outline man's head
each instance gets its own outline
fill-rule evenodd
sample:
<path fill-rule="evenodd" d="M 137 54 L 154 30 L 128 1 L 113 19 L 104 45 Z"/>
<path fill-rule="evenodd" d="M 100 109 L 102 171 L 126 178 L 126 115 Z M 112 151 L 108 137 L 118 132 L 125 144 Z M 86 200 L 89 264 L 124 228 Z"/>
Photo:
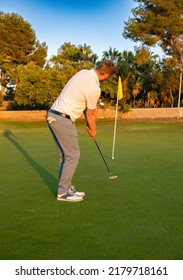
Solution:
<path fill-rule="evenodd" d="M 105 60 L 101 62 L 95 69 L 95 71 L 99 79 L 99 81 L 102 81 L 106 79 L 116 73 L 117 73 L 118 68 L 116 64 L 111 60 Z"/>

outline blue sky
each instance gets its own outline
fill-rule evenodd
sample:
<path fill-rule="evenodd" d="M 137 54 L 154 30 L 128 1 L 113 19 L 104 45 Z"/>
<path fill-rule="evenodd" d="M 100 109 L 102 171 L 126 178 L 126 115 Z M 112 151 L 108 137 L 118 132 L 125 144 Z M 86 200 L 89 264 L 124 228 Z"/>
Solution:
<path fill-rule="evenodd" d="M 73 44 L 77 46 L 85 43 L 90 46 L 92 51 L 97 54 L 101 59 L 103 51 L 108 51 L 110 47 L 114 48 L 120 52 L 124 50 L 133 51 L 134 49 L 135 43 L 130 40 L 124 39 L 122 35 L 124 24 L 132 14 L 131 13 L 131 9 L 135 7 L 136 3 L 132 0 L 61 0 L 0 0 L 0 10 L 4 12 L 14 12 L 22 16 L 26 21 L 30 23 L 36 34 L 37 39 L 41 42 L 46 42 L 48 49 L 48 58 L 57 54 L 57 49 L 65 42 Z"/>

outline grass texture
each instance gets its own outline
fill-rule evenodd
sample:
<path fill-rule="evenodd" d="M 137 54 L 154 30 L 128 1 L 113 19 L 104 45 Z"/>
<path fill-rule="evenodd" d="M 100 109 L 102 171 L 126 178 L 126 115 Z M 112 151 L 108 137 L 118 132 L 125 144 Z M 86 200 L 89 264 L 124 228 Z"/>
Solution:
<path fill-rule="evenodd" d="M 58 157 L 54 141 L 45 123 L 41 122 L 17 122 L 1 121 L 0 126 L 0 168 L 1 172 L 0 183 L 1 210 L 0 215 L 1 226 L 0 235 L 0 258 L 6 260 L 164 260 L 177 260 L 183 258 L 182 246 L 183 242 L 183 122 L 179 120 L 168 122 L 136 122 L 118 121 L 117 126 L 115 153 L 115 159 L 111 160 L 114 121 L 98 121 L 97 126 L 98 130 L 97 141 L 111 170 L 113 175 L 119 175 L 117 180 L 108 180 L 108 172 L 94 143 L 88 136 L 82 121 L 76 123 L 78 131 L 81 154 L 80 162 L 74 177 L 73 184 L 80 190 L 86 192 L 86 197 L 83 202 L 75 203 L 60 202 L 56 201 L 57 185 Z"/>

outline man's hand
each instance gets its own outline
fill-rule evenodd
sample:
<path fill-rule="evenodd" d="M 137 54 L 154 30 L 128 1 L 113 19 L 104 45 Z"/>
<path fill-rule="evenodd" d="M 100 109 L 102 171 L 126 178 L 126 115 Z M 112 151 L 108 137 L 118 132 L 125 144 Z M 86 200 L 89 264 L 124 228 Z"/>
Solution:
<path fill-rule="evenodd" d="M 96 135 L 96 130 L 90 130 L 90 129 L 87 125 L 85 126 L 88 133 L 92 139 L 93 141 L 95 139 Z"/>

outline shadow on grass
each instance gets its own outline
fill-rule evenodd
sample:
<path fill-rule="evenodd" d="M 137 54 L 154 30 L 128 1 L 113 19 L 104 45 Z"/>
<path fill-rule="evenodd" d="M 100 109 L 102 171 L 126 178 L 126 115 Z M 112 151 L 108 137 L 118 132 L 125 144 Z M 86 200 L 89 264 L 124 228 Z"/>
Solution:
<path fill-rule="evenodd" d="M 11 142 L 21 153 L 27 161 L 34 169 L 43 181 L 46 184 L 53 195 L 54 197 L 56 196 L 55 191 L 51 186 L 56 186 L 57 182 L 57 179 L 49 172 L 43 167 L 34 160 L 27 152 L 15 139 L 17 138 L 11 131 L 6 129 L 3 133 L 3 136 Z"/>

